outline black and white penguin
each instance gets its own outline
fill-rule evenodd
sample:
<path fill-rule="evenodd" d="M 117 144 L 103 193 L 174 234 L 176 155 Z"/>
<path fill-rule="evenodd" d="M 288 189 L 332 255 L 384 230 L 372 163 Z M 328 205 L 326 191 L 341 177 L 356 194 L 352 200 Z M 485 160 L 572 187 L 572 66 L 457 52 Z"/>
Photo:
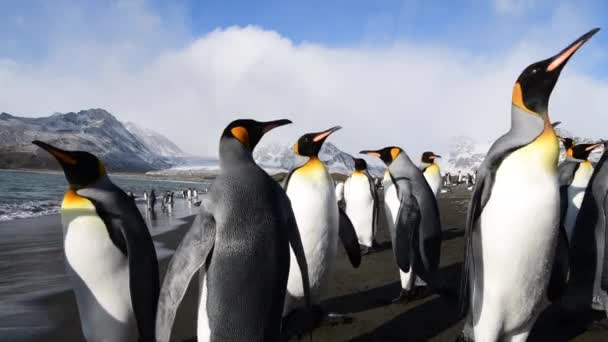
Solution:
<path fill-rule="evenodd" d="M 364 255 L 373 247 L 377 223 L 378 207 L 378 203 L 376 191 L 373 179 L 369 174 L 367 170 L 367 164 L 364 159 L 354 158 L 354 171 L 344 183 L 344 191 L 345 211 L 354 226 L 358 239 L 359 243 L 363 250 Z"/>
<path fill-rule="evenodd" d="M 378 157 L 386 164 L 388 169 L 385 178 L 385 201 L 394 254 L 399 268 L 402 287 L 399 297 L 394 301 L 409 300 L 419 296 L 427 283 L 434 287 L 438 284 L 435 275 L 439 265 L 441 241 L 441 227 L 437 201 L 421 171 L 400 147 L 391 146 L 380 150 L 368 150 L 359 152 Z"/>
<path fill-rule="evenodd" d="M 518 78 L 513 89 L 511 113 L 511 129 L 493 144 L 477 173 L 477 181 L 471 198 L 465 231 L 465 269 L 461 291 L 470 307 L 470 322 L 472 322 L 475 341 L 525 341 L 547 297 L 553 297 L 555 290 L 564 287 L 553 282 L 565 282 L 567 269 L 553 261 L 565 262 L 569 259 L 555 255 L 557 243 L 566 237 L 560 238 L 559 215 L 560 200 L 557 167 L 559 149 L 558 140 L 548 116 L 548 104 L 551 93 L 565 64 L 572 56 L 599 29 L 595 29 L 582 36 L 555 56 L 528 66 Z M 552 269 L 560 274 L 552 274 Z"/>
<path fill-rule="evenodd" d="M 106 173 L 104 165 L 98 158 L 88 152 L 63 150 L 40 141 L 32 142 L 49 153 L 62 165 L 69 187 L 60 206 L 64 237 L 64 250 L 68 276 L 75 294 L 83 333 L 87 341 L 154 341 L 155 321 L 159 289 L 158 262 L 151 235 L 134 201 L 123 191 L 111 182 Z"/>
<path fill-rule="evenodd" d="M 177 308 L 193 275 L 199 268 L 200 298 L 198 313 L 197 341 L 279 341 L 281 337 L 281 323 L 287 278 L 290 269 L 301 269 L 304 275 L 308 274 L 305 258 L 296 222 L 288 197 L 280 185 L 255 163 L 251 153 L 264 134 L 276 127 L 292 123 L 288 120 L 261 122 L 250 120 L 235 120 L 226 127 L 221 136 L 219 151 L 221 172 L 212 185 L 199 214 L 180 244 L 170 263 L 162 285 L 159 301 L 156 332 L 158 342 L 168 342 Z M 303 291 L 308 299 L 308 276 L 301 278 Z M 290 244 L 296 259 L 290 267 Z"/>
<path fill-rule="evenodd" d="M 345 246 L 349 258 L 354 267 L 358 267 L 361 261 L 361 255 L 359 243 L 353 226 L 347 215 L 337 205 L 333 180 L 323 162 L 319 159 L 318 154 L 324 142 L 328 136 L 341 128 L 337 126 L 321 132 L 306 134 L 299 138 L 294 147 L 295 154 L 310 158 L 307 162 L 289 173 L 284 182 L 284 187 L 290 199 L 302 240 L 309 272 L 311 297 L 315 312 L 320 315 L 322 311 L 320 307 L 321 298 L 328 285 L 334 268 L 339 238 Z M 287 286 L 287 297 L 285 303 L 284 315 L 288 315 L 299 306 L 303 296 L 301 274 L 297 268 L 291 268 L 289 274 L 289 278 Z"/>
<path fill-rule="evenodd" d="M 420 164 L 419 166 L 422 171 L 425 178 L 429 184 L 433 193 L 436 198 L 442 185 L 442 178 L 439 165 L 436 163 L 436 159 L 441 157 L 440 155 L 436 155 L 431 151 L 427 151 L 422 154 Z"/>

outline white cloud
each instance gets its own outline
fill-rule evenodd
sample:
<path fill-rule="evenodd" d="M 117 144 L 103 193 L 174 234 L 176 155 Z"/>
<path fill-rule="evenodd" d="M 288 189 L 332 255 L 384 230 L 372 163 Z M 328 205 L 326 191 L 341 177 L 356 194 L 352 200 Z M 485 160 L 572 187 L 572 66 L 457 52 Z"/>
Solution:
<path fill-rule="evenodd" d="M 494 0 L 494 3 L 496 11 L 501 14 L 521 14 L 526 11 L 534 8 L 539 2 L 539 0 Z"/>
<path fill-rule="evenodd" d="M 295 124 L 275 131 L 267 138 L 293 142 L 303 133 L 321 130 L 338 124 L 345 127 L 329 139 L 350 153 L 369 148 L 377 148 L 387 145 L 400 145 L 413 155 L 429 149 L 444 154 L 450 137 L 465 134 L 483 141 L 496 138 L 508 128 L 511 88 L 519 72 L 528 64 L 552 55 L 555 47 L 537 46 L 523 43 L 500 56 L 475 54 L 454 49 L 398 43 L 384 47 L 360 47 L 338 48 L 309 43 L 295 44 L 278 33 L 255 27 L 230 27 L 212 32 L 180 48 L 169 48 L 137 65 L 121 62 L 120 55 L 92 56 L 83 67 L 65 68 L 65 59 L 59 64 L 30 65 L 0 60 L 0 110 L 21 115 L 39 115 L 97 107 L 106 108 L 124 121 L 133 121 L 163 133 L 188 151 L 200 154 L 215 155 L 220 132 L 228 122 L 237 117 L 250 117 L 262 120 L 290 117 Z M 608 84 L 576 70 L 576 55 L 562 74 L 551 103 L 552 119 L 564 121 L 563 127 L 580 135 L 603 136 L 602 126 L 588 123 L 603 119 L 608 97 Z"/>

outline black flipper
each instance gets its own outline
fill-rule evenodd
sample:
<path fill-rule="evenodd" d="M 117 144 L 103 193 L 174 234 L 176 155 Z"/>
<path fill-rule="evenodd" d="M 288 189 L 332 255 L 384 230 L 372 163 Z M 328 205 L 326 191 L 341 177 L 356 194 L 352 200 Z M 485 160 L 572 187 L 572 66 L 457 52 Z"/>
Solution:
<path fill-rule="evenodd" d="M 114 232 L 113 242 L 122 241 L 126 246 L 126 252 L 129 263 L 129 284 L 132 304 L 137 324 L 140 341 L 154 341 L 155 323 L 159 291 L 159 285 L 158 262 L 152 238 L 146 224 L 134 202 L 119 188 L 114 185 L 108 180 L 104 180 L 94 187 L 78 190 L 77 194 L 91 200 L 94 204 L 100 216 L 108 228 L 110 232 Z"/>
<path fill-rule="evenodd" d="M 374 201 L 373 208 L 372 231 L 372 236 L 375 238 L 377 230 L 379 210 L 379 205 L 378 196 L 373 178 L 366 170 L 365 173 L 368 179 L 370 187 L 370 192 Z M 372 244 L 374 240 L 372 240 Z"/>
<path fill-rule="evenodd" d="M 360 266 L 361 260 L 361 254 L 360 247 L 356 233 L 354 227 L 352 223 L 344 211 L 340 208 L 338 208 L 339 212 L 339 235 L 342 242 L 344 246 L 350 262 L 356 268 Z"/>
<path fill-rule="evenodd" d="M 558 238 L 552 270 L 547 292 L 549 301 L 553 302 L 559 299 L 566 290 L 567 286 L 569 271 L 569 245 L 567 235 L 564 227 L 560 224 Z"/>
<path fill-rule="evenodd" d="M 415 253 L 419 252 L 419 244 L 415 235 L 416 230 L 419 229 L 420 221 L 421 217 L 419 205 L 415 197 L 410 194 L 401 199 L 400 207 L 397 215 L 397 219 L 395 225 L 395 244 L 394 251 L 397 263 L 400 269 L 404 272 L 408 272 L 415 258 Z M 416 270 L 416 272 L 424 273 L 424 270 Z"/>
<path fill-rule="evenodd" d="M 193 276 L 205 263 L 214 245 L 216 229 L 214 218 L 207 213 L 201 213 L 196 218 L 189 230 L 185 235 L 172 258 L 168 266 L 163 282 L 159 299 L 156 323 L 156 341 L 161 342 L 168 342 L 171 336 L 171 332 L 177 309 Z"/>

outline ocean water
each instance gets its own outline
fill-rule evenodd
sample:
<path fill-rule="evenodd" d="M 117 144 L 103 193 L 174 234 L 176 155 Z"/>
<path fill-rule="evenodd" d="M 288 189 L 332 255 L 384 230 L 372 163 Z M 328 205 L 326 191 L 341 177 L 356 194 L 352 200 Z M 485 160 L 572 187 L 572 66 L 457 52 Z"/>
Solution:
<path fill-rule="evenodd" d="M 0 221 L 7 221 L 22 218 L 50 215 L 59 212 L 62 198 L 68 186 L 66 179 L 62 173 L 27 171 L 0 170 Z M 119 175 L 110 175 L 111 180 L 125 191 L 132 191 L 136 197 L 142 197 L 144 191 L 150 191 L 153 187 L 158 197 L 166 191 L 177 191 L 189 188 L 197 189 L 200 193 L 208 189 L 209 183 L 159 180 L 153 180 L 142 177 Z"/>

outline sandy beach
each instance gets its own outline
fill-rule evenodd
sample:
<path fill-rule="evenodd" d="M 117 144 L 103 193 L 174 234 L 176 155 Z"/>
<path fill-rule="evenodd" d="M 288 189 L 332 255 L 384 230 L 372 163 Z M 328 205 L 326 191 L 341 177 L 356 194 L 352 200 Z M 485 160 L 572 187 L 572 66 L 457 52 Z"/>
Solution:
<path fill-rule="evenodd" d="M 4 275 L 0 281 L 0 341 L 83 341 L 74 297 L 65 279 L 61 247 L 61 229 L 59 215 L 4 222 L 0 224 L 0 272 Z M 452 296 L 431 295 L 409 303 L 390 304 L 390 300 L 398 294 L 399 288 L 397 271 L 390 248 L 387 232 L 383 223 L 378 231 L 381 250 L 364 257 L 359 269 L 353 269 L 340 247 L 336 270 L 323 305 L 329 311 L 348 314 L 354 318 L 354 323 L 335 326 L 323 326 L 312 333 L 313 341 L 454 341 L 464 324 L 458 317 L 457 300 Z M 444 233 L 441 260 L 441 276 L 447 286 L 456 292 L 462 259 L 464 213 L 468 202 L 468 192 L 460 190 L 441 195 L 439 200 Z M 550 307 L 540 317 L 529 341 L 608 341 L 608 332 L 595 329 L 586 330 L 585 326 L 565 318 L 557 307 Z M 159 250 L 161 274 L 165 271 L 170 251 L 176 247 L 185 231 L 189 227 L 196 209 L 186 207 L 181 200 L 171 218 L 158 210 L 156 219 L 147 218 Z M 185 341 L 194 339 L 196 327 L 197 290 L 191 285 L 177 314 L 172 341 Z"/>

